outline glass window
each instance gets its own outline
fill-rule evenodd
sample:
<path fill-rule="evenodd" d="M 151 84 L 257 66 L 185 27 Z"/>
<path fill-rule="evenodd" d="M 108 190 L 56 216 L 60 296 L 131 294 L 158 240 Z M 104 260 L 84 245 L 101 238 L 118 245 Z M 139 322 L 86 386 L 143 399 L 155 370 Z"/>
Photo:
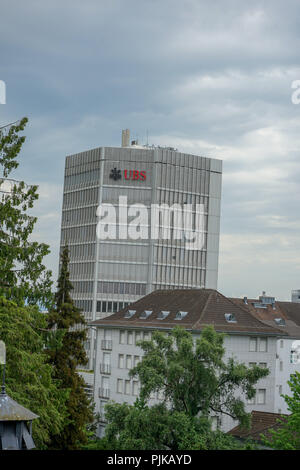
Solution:
<path fill-rule="evenodd" d="M 124 368 L 124 356 L 123 354 L 119 354 L 118 367 L 120 368 Z"/>
<path fill-rule="evenodd" d="M 126 355 L 126 367 L 127 369 L 131 369 L 132 367 L 132 356 L 130 355 Z"/>
<path fill-rule="evenodd" d="M 267 338 L 260 338 L 259 349 L 260 352 L 266 352 L 267 350 Z"/>
<path fill-rule="evenodd" d="M 112 302 L 108 301 L 110 302 L 107 302 L 107 312 L 112 312 Z"/>
<path fill-rule="evenodd" d="M 260 389 L 258 390 L 257 399 L 257 403 L 260 404 L 265 404 L 266 402 L 266 390 L 264 389 Z"/>
<path fill-rule="evenodd" d="M 108 302 L 104 301 L 102 303 L 102 312 L 106 313 L 107 311 L 107 303 Z"/>
<path fill-rule="evenodd" d="M 249 351 L 252 352 L 256 352 L 257 350 L 257 338 L 250 338 Z"/>
<path fill-rule="evenodd" d="M 119 343 L 121 344 L 125 344 L 125 331 L 120 331 Z"/>
<path fill-rule="evenodd" d="M 134 358 L 134 367 L 136 367 L 139 362 L 140 358 L 139 356 L 135 355 Z"/>
<path fill-rule="evenodd" d="M 117 393 L 123 393 L 123 380 L 121 379 L 117 379 Z"/>
<path fill-rule="evenodd" d="M 137 396 L 139 392 L 139 383 L 137 381 L 133 381 L 133 395 L 136 395 Z"/>
<path fill-rule="evenodd" d="M 130 380 L 125 380 L 125 394 L 129 395 L 130 393 L 130 387 L 131 383 L 130 385 Z"/>
<path fill-rule="evenodd" d="M 127 344 L 132 345 L 133 343 L 133 332 L 128 332 L 127 340 Z"/>

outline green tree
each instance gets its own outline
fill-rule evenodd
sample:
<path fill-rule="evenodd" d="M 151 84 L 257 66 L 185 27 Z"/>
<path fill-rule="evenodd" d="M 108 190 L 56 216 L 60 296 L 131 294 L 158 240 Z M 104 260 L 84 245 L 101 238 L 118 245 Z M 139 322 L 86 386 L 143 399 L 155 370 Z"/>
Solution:
<path fill-rule="evenodd" d="M 271 437 L 262 436 L 262 439 L 265 445 L 278 450 L 300 450 L 300 373 L 296 371 L 290 378 L 288 383 L 292 392 L 292 396 L 284 395 L 284 398 L 288 406 L 289 415 L 278 420 L 279 428 L 276 430 L 270 430 Z"/>
<path fill-rule="evenodd" d="M 51 287 L 51 271 L 47 271 L 42 259 L 49 253 L 48 245 L 29 240 L 37 220 L 27 212 L 33 208 L 34 202 L 38 199 L 37 186 L 29 186 L 23 181 L 17 181 L 11 178 L 11 172 L 17 168 L 19 164 L 17 158 L 25 140 L 25 136 L 19 136 L 20 132 L 24 130 L 28 120 L 26 117 L 14 124 L 0 128 L 0 295 L 15 301 L 20 305 L 24 305 L 24 300 L 29 304 L 39 303 L 48 307 L 52 300 Z"/>
<path fill-rule="evenodd" d="M 21 307 L 4 297 L 0 297 L 0 338 L 5 342 L 7 351 L 6 360 L 6 391 L 12 398 L 35 413 L 40 417 L 33 422 L 33 437 L 38 448 L 45 449 L 49 445 L 51 436 L 61 432 L 66 418 L 66 411 L 67 391 L 60 389 L 60 384 L 53 376 L 53 367 L 47 362 L 47 358 L 44 352 L 44 332 L 47 327 L 47 321 L 44 314 L 40 313 L 36 306 Z"/>
<path fill-rule="evenodd" d="M 153 332 L 151 341 L 140 341 L 140 346 L 144 351 L 144 355 L 141 361 L 129 373 L 131 377 L 137 376 L 141 384 L 140 396 L 142 400 L 148 400 L 152 392 L 163 392 L 164 400 L 173 411 L 183 412 L 192 417 L 200 416 L 207 419 L 212 414 L 223 414 L 228 415 L 244 426 L 250 426 L 250 414 L 245 411 L 244 402 L 237 392 L 239 392 L 249 399 L 255 396 L 255 385 L 259 379 L 268 375 L 269 371 L 256 366 L 249 368 L 244 364 L 236 362 L 232 357 L 226 363 L 223 357 L 225 352 L 223 344 L 224 340 L 224 334 L 217 333 L 212 326 L 207 326 L 202 331 L 200 337 L 196 339 L 195 344 L 191 333 L 180 327 L 174 328 L 169 335 L 157 331 Z"/>
<path fill-rule="evenodd" d="M 212 431 L 208 420 L 190 416 L 182 411 L 169 410 L 164 402 L 151 407 L 147 406 L 138 399 L 134 405 L 112 403 L 106 404 L 105 413 L 107 424 L 105 438 L 100 440 L 98 444 L 99 448 L 103 447 L 104 442 L 109 449 L 124 450 L 192 450 L 239 449 L 243 447 L 234 438 L 219 431 Z"/>
<path fill-rule="evenodd" d="M 49 328 L 53 330 L 55 335 L 59 332 L 63 332 L 60 346 L 51 345 L 47 351 L 49 358 L 49 362 L 55 366 L 55 376 L 61 383 L 62 388 L 70 391 L 67 407 L 68 416 L 63 431 L 60 435 L 53 436 L 52 446 L 57 449 L 77 449 L 83 444 L 87 442 L 87 437 L 86 426 L 93 421 L 93 412 L 91 404 L 84 389 L 85 386 L 84 381 L 77 371 L 78 366 L 87 364 L 87 359 L 83 344 L 86 339 L 86 324 L 83 316 L 79 309 L 75 306 L 70 294 L 73 288 L 69 278 L 69 252 L 68 247 L 64 247 L 61 257 L 61 263 L 60 274 L 58 280 L 58 288 L 55 298 L 55 307 L 50 312 L 48 316 L 48 322 Z"/>
<path fill-rule="evenodd" d="M 231 358 L 226 363 L 224 359 L 224 335 L 216 332 L 212 326 L 206 326 L 195 342 L 191 333 L 180 327 L 174 328 L 169 335 L 158 331 L 153 332 L 151 340 L 146 340 L 139 343 L 144 352 L 142 360 L 129 372 L 129 376 L 138 378 L 141 385 L 139 397 L 134 405 L 110 403 L 105 406 L 105 417 L 107 421 L 104 444 L 113 449 L 159 449 L 186 450 L 241 449 L 246 447 L 219 430 L 212 431 L 211 415 L 227 414 L 244 426 L 249 426 L 251 416 L 245 410 L 244 402 L 238 394 L 243 394 L 247 398 L 252 398 L 255 394 L 254 386 L 258 380 L 268 374 L 268 370 L 256 366 L 249 368 Z M 164 397 L 162 402 L 151 407 L 147 403 L 152 392 L 161 392 Z M 251 447 L 247 442 L 246 446 L 249 450 Z M 99 446 L 104 445 L 101 439 Z"/>

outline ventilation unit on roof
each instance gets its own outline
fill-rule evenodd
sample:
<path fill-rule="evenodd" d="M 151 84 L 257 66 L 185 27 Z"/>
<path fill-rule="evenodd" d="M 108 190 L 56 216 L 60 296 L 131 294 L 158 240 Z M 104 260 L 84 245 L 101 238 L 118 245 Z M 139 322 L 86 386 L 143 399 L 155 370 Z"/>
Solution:
<path fill-rule="evenodd" d="M 136 310 L 129 310 L 125 312 L 124 318 L 128 318 L 127 319 L 132 317 L 136 312 Z"/>
<path fill-rule="evenodd" d="M 188 313 L 189 312 L 183 311 L 179 311 L 176 313 L 175 320 L 182 320 Z"/>
<path fill-rule="evenodd" d="M 142 319 L 146 319 L 152 314 L 152 310 L 144 310 L 146 311 L 142 312 L 139 318 Z"/>
<path fill-rule="evenodd" d="M 231 313 L 225 313 L 225 315 L 224 315 L 227 322 L 232 323 L 236 323 L 237 321 L 235 315 Z"/>
<path fill-rule="evenodd" d="M 284 319 L 282 318 L 275 318 L 275 323 L 280 326 L 285 326 L 286 324 Z"/>
<path fill-rule="evenodd" d="M 169 315 L 170 311 L 160 311 L 157 317 L 157 319 L 162 320 L 164 319 Z"/>

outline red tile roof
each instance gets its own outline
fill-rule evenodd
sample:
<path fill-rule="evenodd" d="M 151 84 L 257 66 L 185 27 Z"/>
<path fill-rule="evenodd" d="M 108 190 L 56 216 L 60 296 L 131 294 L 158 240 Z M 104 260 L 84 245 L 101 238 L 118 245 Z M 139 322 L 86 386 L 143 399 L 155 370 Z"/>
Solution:
<path fill-rule="evenodd" d="M 252 315 L 241 305 L 239 305 L 215 290 L 209 289 L 178 289 L 176 290 L 161 290 L 155 291 L 145 296 L 122 310 L 103 319 L 100 319 L 90 323 L 90 325 L 101 326 L 140 327 L 166 329 L 172 329 L 175 325 L 179 325 L 187 329 L 194 330 L 200 330 L 206 325 L 213 325 L 217 331 L 227 332 L 239 334 L 246 332 L 250 334 L 278 335 L 282 337 L 282 333 L 278 328 L 267 325 Z M 156 318 L 161 310 L 170 311 L 169 315 L 163 320 Z M 178 311 L 184 311 L 189 313 L 181 320 L 175 320 L 175 316 Z M 227 322 L 225 318 L 226 313 L 233 314 L 236 319 L 235 323 Z M 152 312 L 147 319 L 141 319 L 139 315 L 146 310 L 151 310 Z M 136 310 L 136 313 L 130 318 L 126 319 L 124 316 L 128 310 Z"/>
<path fill-rule="evenodd" d="M 251 411 L 251 425 L 250 429 L 246 429 L 239 426 L 239 425 L 230 430 L 228 433 L 238 438 L 245 439 L 250 437 L 251 438 L 258 441 L 261 441 L 261 433 L 268 438 L 271 435 L 269 431 L 271 429 L 278 429 L 281 425 L 280 421 L 284 420 L 287 415 L 283 415 L 275 413 L 264 412 L 260 411 Z"/>

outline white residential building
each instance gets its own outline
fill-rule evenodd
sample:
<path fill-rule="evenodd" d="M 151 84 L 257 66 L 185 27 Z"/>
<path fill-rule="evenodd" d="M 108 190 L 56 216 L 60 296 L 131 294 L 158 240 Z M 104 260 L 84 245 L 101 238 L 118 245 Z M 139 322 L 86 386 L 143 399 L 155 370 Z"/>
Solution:
<path fill-rule="evenodd" d="M 276 328 L 265 324 L 252 315 L 245 309 L 216 291 L 211 289 L 186 289 L 169 291 L 155 291 L 109 317 L 92 322 L 91 326 L 96 329 L 96 352 L 94 376 L 94 398 L 97 411 L 101 413 L 103 421 L 100 426 L 98 432 L 99 436 L 103 435 L 105 424 L 103 417 L 104 406 L 110 400 L 121 403 L 125 402 L 133 404 L 139 393 L 139 384 L 136 378 L 130 379 L 128 375 L 129 370 L 141 359 L 143 352 L 136 344 L 140 339 L 150 338 L 153 331 L 158 330 L 168 332 L 176 325 L 180 325 L 192 333 L 195 338 L 199 337 L 204 325 L 210 324 L 214 326 L 217 331 L 226 333 L 225 342 L 225 358 L 234 357 L 237 361 L 242 362 L 249 366 L 254 363 L 270 370 L 269 375 L 259 381 L 256 387 L 256 396 L 252 401 L 246 403 L 246 408 L 249 412 L 253 410 L 273 412 L 276 400 L 276 358 L 278 338 L 284 337 L 284 333 Z M 224 415 L 218 418 L 218 425 L 226 432 L 236 424 L 231 418 Z M 156 394 L 150 399 L 150 405 L 162 398 Z M 179 312 L 183 313 L 180 318 Z"/>

